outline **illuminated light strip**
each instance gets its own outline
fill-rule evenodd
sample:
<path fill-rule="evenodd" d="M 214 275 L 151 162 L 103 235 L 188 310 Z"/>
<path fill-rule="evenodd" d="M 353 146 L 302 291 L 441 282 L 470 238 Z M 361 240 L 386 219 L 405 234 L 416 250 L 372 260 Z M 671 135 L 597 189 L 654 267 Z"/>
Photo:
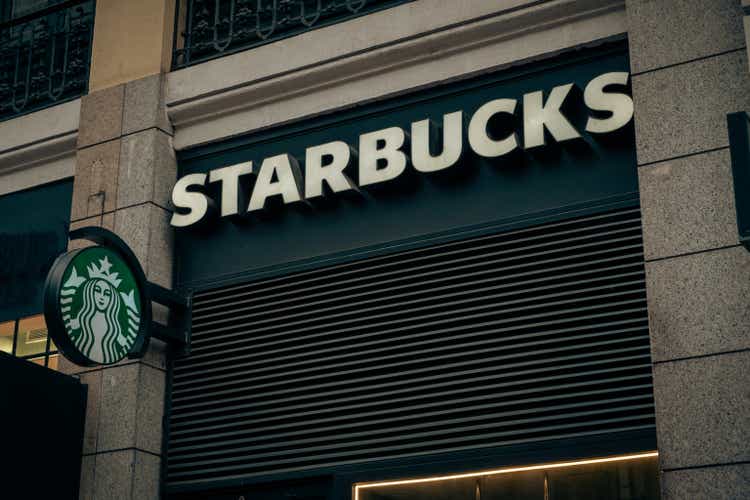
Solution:
<path fill-rule="evenodd" d="M 539 470 L 570 467 L 612 462 L 633 460 L 656 457 L 658 456 L 658 451 L 644 453 L 611 457 L 545 464 L 519 467 L 512 467 L 487 471 L 421 478 L 370 483 L 363 483 L 354 485 L 354 500 L 359 500 L 359 490 L 370 488 L 414 484 L 485 476 Z"/>

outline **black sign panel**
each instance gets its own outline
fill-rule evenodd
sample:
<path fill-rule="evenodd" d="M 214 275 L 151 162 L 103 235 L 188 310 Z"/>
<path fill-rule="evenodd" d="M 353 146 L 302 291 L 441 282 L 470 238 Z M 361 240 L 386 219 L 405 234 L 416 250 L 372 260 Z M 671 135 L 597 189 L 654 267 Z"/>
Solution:
<path fill-rule="evenodd" d="M 48 270 L 57 255 L 66 249 L 73 181 L 71 179 L 59 182 L 7 195 L 0 196 L 0 322 L 38 313 L 41 308 L 43 284 Z"/>
<path fill-rule="evenodd" d="M 428 118 L 440 123 L 444 115 L 461 109 L 469 117 L 482 105 L 494 99 L 510 98 L 522 103 L 525 94 L 543 90 L 546 100 L 554 87 L 574 83 L 574 90 L 566 97 L 565 114 L 582 136 L 582 140 L 529 150 L 499 158 L 485 158 L 468 151 L 455 166 L 440 172 L 417 173 L 411 165 L 397 179 L 360 190 L 360 194 L 337 194 L 318 198 L 313 202 L 272 207 L 242 218 L 214 218 L 198 228 L 194 226 L 177 231 L 179 279 L 183 284 L 199 285 L 283 267 L 302 260 L 341 255 L 356 249 L 369 248 L 374 250 L 397 241 L 406 242 L 421 236 L 502 221 L 517 221 L 550 211 L 614 199 L 637 190 L 632 123 L 613 134 L 598 137 L 583 131 L 589 115 L 580 92 L 591 80 L 606 72 L 628 72 L 627 51 L 620 46 L 555 59 L 554 63 L 535 64 L 440 87 L 268 131 L 182 153 L 180 160 L 180 177 L 249 161 L 258 165 L 266 158 L 287 153 L 298 159 L 304 159 L 306 148 L 334 141 L 355 145 L 361 134 L 394 126 L 408 130 L 411 123 Z M 523 141 L 522 111 L 513 125 Z M 219 199 L 220 193 L 213 191 L 212 198 Z"/>
<path fill-rule="evenodd" d="M 4 429 L 0 459 L 0 467 L 3 472 L 3 483 L 0 487 L 0 498 L 67 499 L 78 498 L 85 413 L 86 409 L 86 387 L 77 379 L 45 368 L 30 362 L 0 352 L 0 400 L 2 404 L 0 415 L 0 428 Z"/>

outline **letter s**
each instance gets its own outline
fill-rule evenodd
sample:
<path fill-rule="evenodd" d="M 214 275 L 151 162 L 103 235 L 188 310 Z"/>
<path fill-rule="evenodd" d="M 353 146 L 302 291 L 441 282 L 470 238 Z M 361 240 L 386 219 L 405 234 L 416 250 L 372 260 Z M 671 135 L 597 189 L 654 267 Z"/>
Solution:
<path fill-rule="evenodd" d="M 172 202 L 176 208 L 181 208 L 188 209 L 188 213 L 182 214 L 177 212 L 173 213 L 170 223 L 173 227 L 184 227 L 189 226 L 201 220 L 205 215 L 208 209 L 208 198 L 203 193 L 187 190 L 192 186 L 201 186 L 205 185 L 207 174 L 189 174 L 178 180 L 174 186 L 172 193 Z"/>
<path fill-rule="evenodd" d="M 626 125 L 631 119 L 633 115 L 633 100 L 628 94 L 604 91 L 605 87 L 612 85 L 624 85 L 628 82 L 629 74 L 625 72 L 611 72 L 600 75 L 589 82 L 584 91 L 584 102 L 589 109 L 597 111 L 607 111 L 611 113 L 610 117 L 603 119 L 589 117 L 585 127 L 586 131 L 598 134 L 612 132 Z"/>

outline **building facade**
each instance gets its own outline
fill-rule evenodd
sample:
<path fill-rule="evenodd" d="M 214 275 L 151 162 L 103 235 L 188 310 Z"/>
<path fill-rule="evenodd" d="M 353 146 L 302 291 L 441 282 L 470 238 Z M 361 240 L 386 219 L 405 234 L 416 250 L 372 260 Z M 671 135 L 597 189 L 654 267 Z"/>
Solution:
<path fill-rule="evenodd" d="M 468 499 L 506 498 L 739 499 L 750 495 L 750 393 L 748 389 L 750 261 L 736 222 L 744 191 L 735 185 L 727 114 L 750 111 L 750 4 L 745 0 L 680 1 L 614 0 L 309 0 L 118 0 L 10 1 L 0 13 L 0 253 L 4 258 L 0 296 L 0 350 L 76 377 L 87 389 L 79 498 Z M 191 352 L 182 356 L 155 340 L 143 358 L 95 368 L 78 366 L 61 357 L 45 332 L 40 291 L 52 258 L 68 247 L 68 230 L 97 225 L 117 233 L 135 252 L 149 280 L 193 297 Z M 169 321 L 167 310 L 153 309 L 157 321 Z"/>

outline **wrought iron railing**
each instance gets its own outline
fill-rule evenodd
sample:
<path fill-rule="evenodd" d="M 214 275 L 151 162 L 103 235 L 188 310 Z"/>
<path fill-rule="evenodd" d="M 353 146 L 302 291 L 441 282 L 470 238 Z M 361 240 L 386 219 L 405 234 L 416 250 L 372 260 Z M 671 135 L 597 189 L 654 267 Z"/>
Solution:
<path fill-rule="evenodd" d="M 87 91 L 91 53 L 95 0 L 75 0 L 65 2 L 24 17 L 0 24 L 0 121 L 80 96 Z"/>
<path fill-rule="evenodd" d="M 178 1 L 177 24 L 173 68 L 180 68 L 253 47 L 386 8 L 415 0 L 182 0 Z"/>

